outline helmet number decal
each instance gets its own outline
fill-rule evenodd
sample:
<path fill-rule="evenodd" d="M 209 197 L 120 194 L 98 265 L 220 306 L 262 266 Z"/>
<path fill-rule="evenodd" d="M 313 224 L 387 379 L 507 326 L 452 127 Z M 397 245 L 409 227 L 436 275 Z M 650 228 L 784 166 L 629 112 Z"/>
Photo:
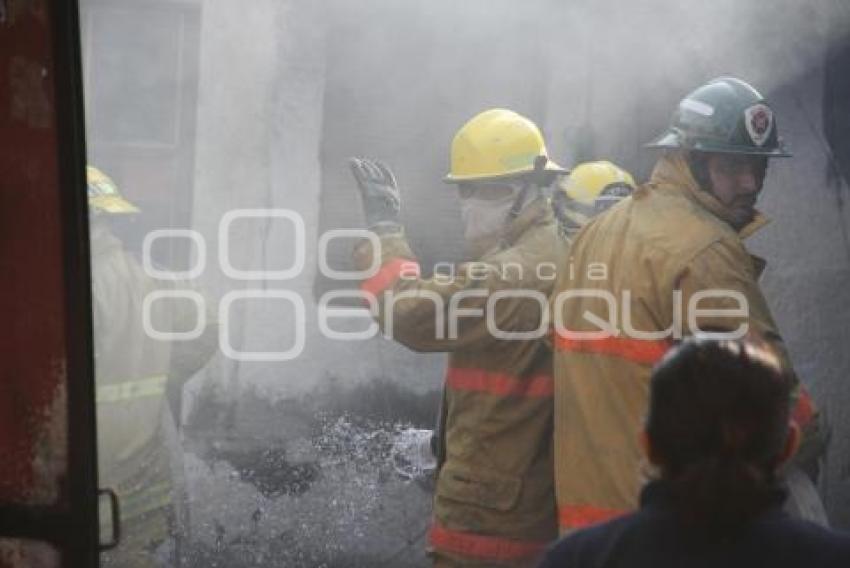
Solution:
<path fill-rule="evenodd" d="M 749 107 L 745 111 L 745 123 L 747 131 L 753 143 L 759 146 L 763 146 L 770 134 L 773 126 L 773 111 L 766 105 L 760 103 Z"/>

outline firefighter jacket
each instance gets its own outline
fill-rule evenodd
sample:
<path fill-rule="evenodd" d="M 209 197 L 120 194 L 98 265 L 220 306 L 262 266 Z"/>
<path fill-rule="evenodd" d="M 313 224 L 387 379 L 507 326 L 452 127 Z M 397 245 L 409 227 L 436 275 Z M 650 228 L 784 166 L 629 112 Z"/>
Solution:
<path fill-rule="evenodd" d="M 790 370 L 790 361 L 757 280 L 766 263 L 748 253 L 741 241 L 768 222 L 760 215 L 737 233 L 727 221 L 726 210 L 717 199 L 697 186 L 683 157 L 673 153 L 660 159 L 649 182 L 604 214 L 593 220 L 578 234 L 570 249 L 569 270 L 562 270 L 552 299 L 555 353 L 555 467 L 559 522 L 562 533 L 635 510 L 643 473 L 648 473 L 637 442 L 648 400 L 651 366 L 661 358 L 673 338 L 691 334 L 691 330 L 735 330 L 742 324 L 771 343 Z M 812 439 L 817 426 L 816 414 L 805 390 L 797 389 L 795 416 Z"/>
<path fill-rule="evenodd" d="M 428 540 L 440 564 L 467 566 L 533 566 L 546 544 L 557 536 L 552 467 L 552 354 L 545 341 L 547 299 L 553 285 L 561 245 L 548 200 L 541 198 L 528 205 L 510 225 L 500 246 L 493 247 L 477 261 L 461 264 L 451 277 L 419 278 L 415 259 L 402 234 L 381 236 L 380 270 L 360 287 L 377 298 L 378 318 L 385 334 L 416 351 L 444 351 L 449 353 L 444 389 L 444 425 L 442 431 L 445 456 L 441 458 L 436 485 L 433 522 Z M 377 253 L 366 241 L 355 250 L 355 264 L 361 269 L 370 266 Z M 526 333 L 525 338 L 499 336 L 501 331 L 509 334 Z"/>
<path fill-rule="evenodd" d="M 166 387 L 171 375 L 173 342 L 152 337 L 145 328 L 144 303 L 149 294 L 162 290 L 172 283 L 154 280 L 146 274 L 140 264 L 101 221 L 92 223 L 92 286 L 98 433 L 98 471 L 100 488 L 113 488 L 119 496 L 122 521 L 131 522 L 145 515 L 163 517 L 160 513 L 170 508 L 175 481 L 181 481 L 172 470 L 181 471 L 175 459 L 181 456 L 173 420 L 166 399 Z M 191 301 L 161 299 L 149 304 L 149 331 L 164 333 L 194 329 L 197 315 Z M 195 353 L 195 369 L 208 359 L 213 350 L 206 348 Z M 164 525 L 160 522 L 151 531 L 164 538 Z M 186 367 L 189 358 L 184 348 L 181 367 Z M 101 527 L 109 527 L 107 520 L 102 519 Z"/>

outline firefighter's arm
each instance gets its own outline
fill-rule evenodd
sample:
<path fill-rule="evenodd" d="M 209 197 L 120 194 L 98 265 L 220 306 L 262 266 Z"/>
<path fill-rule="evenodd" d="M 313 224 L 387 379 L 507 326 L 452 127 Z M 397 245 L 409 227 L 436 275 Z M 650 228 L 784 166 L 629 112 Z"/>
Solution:
<path fill-rule="evenodd" d="M 686 332 L 729 330 L 741 330 L 768 343 L 779 357 L 785 370 L 794 382 L 792 416 L 803 432 L 802 443 L 795 462 L 802 464 L 817 458 L 823 451 L 827 437 L 827 430 L 823 420 L 806 388 L 799 380 L 793 369 L 789 354 L 758 283 L 756 270 L 751 258 L 740 245 L 719 240 L 697 255 L 679 275 L 678 288 L 682 293 L 683 324 Z"/>
<path fill-rule="evenodd" d="M 371 242 L 363 241 L 355 250 L 355 265 L 362 271 L 376 263 L 381 266 L 377 273 L 363 282 L 360 289 L 377 304 L 377 320 L 385 334 L 416 351 L 450 351 L 474 345 L 480 347 L 502 341 L 499 334 L 538 330 L 546 302 L 545 293 L 535 290 L 535 282 L 515 264 L 510 265 L 497 255 L 489 259 L 461 264 L 453 274 L 422 278 L 416 261 L 401 233 L 380 236 L 380 261 Z"/>
<path fill-rule="evenodd" d="M 177 301 L 169 304 L 172 332 L 186 332 L 194 329 L 201 324 L 200 334 L 192 339 L 172 342 L 169 375 L 169 381 L 182 385 L 204 367 L 218 349 L 219 329 L 215 304 L 205 294 L 190 283 L 178 280 L 169 283 L 176 290 L 197 293 L 203 301 L 199 306 L 193 301 Z"/>
<path fill-rule="evenodd" d="M 183 389 L 187 381 L 193 377 L 200 369 L 204 367 L 218 348 L 218 336 L 219 328 L 214 305 L 201 291 L 184 281 L 168 282 L 175 290 L 190 291 L 199 294 L 203 301 L 201 306 L 192 301 L 184 300 L 169 303 L 169 315 L 172 332 L 187 332 L 201 326 L 200 334 L 192 339 L 171 342 L 170 356 L 166 394 L 173 418 L 179 428 L 182 424 L 181 419 L 183 403 Z M 204 321 L 197 321 L 200 317 Z"/>
<path fill-rule="evenodd" d="M 176 381 L 182 385 L 204 367 L 218 349 L 218 317 L 214 308 L 215 304 L 200 290 L 193 290 L 203 297 L 204 306 L 196 306 L 189 302 L 174 302 L 173 323 L 175 331 L 184 331 L 193 329 L 198 323 L 197 318 L 203 317 L 203 324 L 200 334 L 195 338 L 190 340 L 173 342 L 171 348 L 171 359 L 169 375 L 170 380 Z M 181 287 L 178 282 L 177 287 Z"/>

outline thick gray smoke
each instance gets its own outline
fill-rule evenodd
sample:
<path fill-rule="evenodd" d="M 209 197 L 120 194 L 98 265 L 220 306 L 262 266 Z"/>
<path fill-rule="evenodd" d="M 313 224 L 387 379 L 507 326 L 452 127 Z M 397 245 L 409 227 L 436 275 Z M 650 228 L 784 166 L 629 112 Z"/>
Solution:
<path fill-rule="evenodd" d="M 356 223 L 357 204 L 343 160 L 351 154 L 373 155 L 391 162 L 408 191 L 407 210 L 410 231 L 426 259 L 452 257 L 459 223 L 452 194 L 439 182 L 448 167 L 448 149 L 453 134 L 462 123 L 482 109 L 497 106 L 509 107 L 534 119 L 543 128 L 553 158 L 567 166 L 589 159 L 609 158 L 635 172 L 640 179 L 648 175 L 654 156 L 640 147 L 664 127 L 677 101 L 692 88 L 713 77 L 730 74 L 746 78 L 768 96 L 817 71 L 829 42 L 840 41 L 850 25 L 847 7 L 839 2 L 733 2 L 602 1 L 598 2 L 523 2 L 469 0 L 463 3 L 378 1 L 333 3 L 327 17 L 327 67 L 322 145 L 323 170 L 322 229 Z"/>

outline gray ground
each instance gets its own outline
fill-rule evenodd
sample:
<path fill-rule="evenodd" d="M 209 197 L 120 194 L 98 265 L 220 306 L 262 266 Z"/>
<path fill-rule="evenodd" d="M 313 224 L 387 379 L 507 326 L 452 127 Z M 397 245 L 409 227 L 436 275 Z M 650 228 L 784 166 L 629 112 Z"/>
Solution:
<path fill-rule="evenodd" d="M 411 404 L 419 408 L 419 422 L 428 423 L 433 400 L 428 395 L 415 400 L 411 395 L 392 388 L 377 389 L 369 388 L 333 398 L 333 404 L 325 404 L 321 398 L 274 404 L 256 398 L 250 402 L 254 422 L 235 431 L 219 424 L 227 412 L 226 404 L 206 403 L 203 413 L 193 413 L 186 434 L 186 468 L 189 488 L 190 536 L 182 551 L 185 567 L 236 568 L 260 566 L 373 568 L 426 566 L 424 540 L 430 516 L 430 479 L 411 480 L 399 474 L 392 447 L 400 432 L 415 423 L 399 419 L 399 413 L 409 414 Z"/>

